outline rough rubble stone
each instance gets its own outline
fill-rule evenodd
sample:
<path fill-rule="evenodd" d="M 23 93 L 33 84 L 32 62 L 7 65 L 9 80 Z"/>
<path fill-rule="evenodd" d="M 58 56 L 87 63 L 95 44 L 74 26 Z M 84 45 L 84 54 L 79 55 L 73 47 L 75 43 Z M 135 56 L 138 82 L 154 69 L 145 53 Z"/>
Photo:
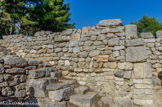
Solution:
<path fill-rule="evenodd" d="M 89 88 L 84 86 L 80 86 L 74 89 L 74 93 L 79 94 L 85 94 L 89 89 Z"/>
<path fill-rule="evenodd" d="M 157 31 L 156 34 L 157 38 L 162 38 L 162 31 Z"/>
<path fill-rule="evenodd" d="M 4 73 L 5 70 L 4 69 L 3 65 L 1 63 L 0 66 L 0 73 Z"/>
<path fill-rule="evenodd" d="M 14 67 L 24 67 L 28 65 L 27 61 L 25 59 L 18 57 L 5 57 L 4 60 L 4 64 L 7 65 Z"/>
<path fill-rule="evenodd" d="M 120 70 L 116 70 L 114 73 L 115 76 L 122 78 L 124 74 L 124 71 Z"/>
<path fill-rule="evenodd" d="M 145 39 L 149 39 L 154 37 L 152 33 L 148 32 L 146 33 L 141 33 L 141 37 Z"/>
<path fill-rule="evenodd" d="M 26 96 L 26 90 L 20 90 L 15 92 L 15 97 L 22 98 Z"/>
<path fill-rule="evenodd" d="M 126 50 L 126 61 L 131 62 L 142 62 L 146 60 L 147 58 L 147 54 L 146 47 L 142 46 L 140 47 L 128 47 Z"/>
<path fill-rule="evenodd" d="M 90 51 L 89 55 L 90 57 L 94 57 L 100 54 L 100 51 L 98 50 L 94 50 Z"/>
<path fill-rule="evenodd" d="M 8 69 L 4 72 L 11 74 L 21 74 L 25 73 L 25 69 L 21 68 L 11 68 L 13 69 Z"/>
<path fill-rule="evenodd" d="M 2 89 L 2 95 L 6 96 L 10 96 L 14 94 L 14 91 L 9 87 L 5 87 L 7 88 Z"/>
<path fill-rule="evenodd" d="M 111 38 L 113 39 L 109 39 L 108 42 L 108 46 L 118 46 L 119 44 L 119 38 Z"/>

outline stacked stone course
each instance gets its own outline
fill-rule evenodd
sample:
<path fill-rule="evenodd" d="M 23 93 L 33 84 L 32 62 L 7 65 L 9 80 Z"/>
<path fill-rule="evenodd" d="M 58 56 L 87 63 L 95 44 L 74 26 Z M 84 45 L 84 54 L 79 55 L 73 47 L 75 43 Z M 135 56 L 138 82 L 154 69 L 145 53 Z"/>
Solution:
<path fill-rule="evenodd" d="M 158 73 L 162 71 L 162 35 L 161 31 L 157 31 L 157 39 L 150 33 L 142 33 L 140 38 L 138 38 L 137 33 L 137 27 L 134 25 L 128 25 L 124 27 L 120 19 L 114 19 L 112 20 L 103 20 L 98 23 L 95 27 L 84 27 L 81 29 L 69 29 L 65 31 L 61 32 L 54 33 L 49 31 L 45 31 L 37 32 L 34 37 L 26 37 L 17 35 L 3 36 L 4 39 L 0 41 L 0 44 L 20 56 L 27 59 L 36 59 L 44 62 L 53 66 L 56 70 L 60 70 L 65 77 L 68 78 L 77 80 L 79 84 L 89 86 L 93 90 L 100 91 L 99 95 L 104 96 L 101 101 L 100 105 L 109 103 L 110 107 L 117 106 L 123 106 L 127 105 L 128 107 L 135 106 L 148 106 L 152 107 L 156 105 L 154 102 L 153 91 L 153 81 L 152 76 L 157 79 Z M 104 99 L 109 99 L 106 103 Z"/>

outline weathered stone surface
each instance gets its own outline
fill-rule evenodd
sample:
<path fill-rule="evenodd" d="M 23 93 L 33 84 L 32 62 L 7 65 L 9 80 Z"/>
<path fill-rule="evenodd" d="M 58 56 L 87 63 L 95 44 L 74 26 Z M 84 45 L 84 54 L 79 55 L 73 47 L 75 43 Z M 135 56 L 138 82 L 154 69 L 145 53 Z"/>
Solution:
<path fill-rule="evenodd" d="M 115 62 L 108 62 L 108 68 L 113 69 L 115 69 L 117 67 L 117 63 Z"/>
<path fill-rule="evenodd" d="M 50 99 L 56 101 L 60 101 L 64 99 L 64 100 L 68 100 L 71 94 L 72 96 L 74 89 L 72 87 L 69 87 L 55 91 L 49 91 L 48 94 Z"/>
<path fill-rule="evenodd" d="M 74 95 L 70 96 L 70 101 L 71 103 L 81 107 L 91 107 L 91 106 L 95 100 L 97 96 L 97 93 L 95 92 L 89 92 L 83 95 Z"/>
<path fill-rule="evenodd" d="M 47 96 L 45 91 L 46 87 L 49 83 L 47 79 L 39 79 L 35 80 L 31 79 L 29 83 L 29 88 L 31 88 L 32 92 L 33 94 L 34 92 L 34 96 L 37 97 L 42 98 Z"/>
<path fill-rule="evenodd" d="M 28 65 L 31 66 L 36 66 L 38 63 L 38 61 L 36 60 L 28 60 Z"/>
<path fill-rule="evenodd" d="M 108 45 L 111 46 L 118 46 L 119 44 L 119 38 L 113 38 L 108 40 Z"/>
<path fill-rule="evenodd" d="M 65 88 L 70 86 L 70 84 L 68 83 L 58 83 L 54 84 L 49 84 L 46 88 L 46 90 L 51 91 L 53 91 Z"/>
<path fill-rule="evenodd" d="M 96 57 L 96 61 L 102 61 L 103 62 L 108 61 L 108 55 L 101 55 Z"/>
<path fill-rule="evenodd" d="M 135 25 L 127 25 L 125 26 L 126 38 L 128 39 L 132 39 L 137 38 L 137 26 Z"/>
<path fill-rule="evenodd" d="M 0 64 L 0 73 L 4 73 L 4 68 L 2 64 Z"/>
<path fill-rule="evenodd" d="M 51 72 L 51 77 L 52 77 L 55 78 L 53 77 L 60 78 L 62 76 L 62 72 Z"/>
<path fill-rule="evenodd" d="M 7 88 L 2 89 L 2 95 L 6 96 L 10 96 L 14 94 L 14 91 L 9 87 L 5 87 Z"/>
<path fill-rule="evenodd" d="M 60 102 L 46 101 L 41 101 L 41 107 L 66 107 L 66 102 Z"/>
<path fill-rule="evenodd" d="M 138 99 L 134 99 L 133 101 L 135 105 L 142 106 L 151 106 L 149 107 L 153 106 L 153 100 L 146 100 Z"/>
<path fill-rule="evenodd" d="M 27 66 L 28 63 L 27 62 L 25 59 L 18 57 L 5 57 L 4 59 L 4 63 L 5 65 L 9 65 L 13 67 L 22 67 Z"/>
<path fill-rule="evenodd" d="M 130 71 L 124 71 L 124 75 L 123 78 L 126 79 L 131 79 L 132 75 L 132 72 Z"/>
<path fill-rule="evenodd" d="M 79 94 L 85 94 L 89 89 L 89 88 L 84 86 L 80 86 L 74 89 L 74 93 Z"/>
<path fill-rule="evenodd" d="M 29 73 L 30 78 L 35 78 L 33 79 L 44 77 L 49 77 L 51 72 L 55 71 L 54 70 L 53 68 L 49 67 L 44 67 L 46 68 L 42 68 L 37 70 L 30 70 Z"/>
<path fill-rule="evenodd" d="M 98 50 L 94 50 L 90 51 L 89 55 L 90 57 L 94 57 L 100 54 L 100 51 Z"/>
<path fill-rule="evenodd" d="M 70 41 L 79 41 L 80 39 L 80 34 L 78 33 L 74 33 L 76 34 L 71 34 Z"/>
<path fill-rule="evenodd" d="M 146 33 L 141 33 L 141 37 L 145 39 L 149 39 L 154 37 L 152 33 L 148 32 Z"/>
<path fill-rule="evenodd" d="M 145 61 L 147 57 L 147 53 L 146 48 L 142 46 L 143 47 L 128 47 L 126 50 L 126 61 L 131 62 L 140 62 Z"/>
<path fill-rule="evenodd" d="M 124 71 L 120 70 L 116 70 L 114 73 L 115 76 L 122 78 L 124 74 Z"/>
<path fill-rule="evenodd" d="M 113 19 L 111 20 L 103 20 L 98 23 L 97 26 L 105 27 L 114 26 L 123 25 L 121 20 L 119 19 Z"/>
<path fill-rule="evenodd" d="M 157 31 L 156 34 L 157 38 L 162 38 L 162 31 Z"/>
<path fill-rule="evenodd" d="M 126 46 L 143 46 L 144 44 L 144 39 L 142 38 L 138 38 L 140 39 L 127 40 L 126 41 Z"/>
<path fill-rule="evenodd" d="M 58 42 L 65 42 L 70 40 L 70 36 L 63 36 L 57 35 L 59 36 L 55 36 L 55 41 Z"/>
<path fill-rule="evenodd" d="M 25 73 L 25 69 L 21 68 L 11 68 L 13 69 L 8 69 L 5 71 L 6 73 L 15 74 L 20 74 Z"/>
<path fill-rule="evenodd" d="M 26 90 L 20 90 L 15 92 L 15 97 L 21 98 L 26 96 Z"/>
<path fill-rule="evenodd" d="M 152 76 L 152 71 L 151 64 L 149 63 L 135 63 L 134 66 L 134 78 L 151 78 Z"/>
<path fill-rule="evenodd" d="M 123 46 L 116 46 L 112 49 L 116 51 L 119 50 L 125 49 L 125 47 Z"/>
<path fill-rule="evenodd" d="M 124 70 L 132 70 L 133 68 L 133 64 L 131 63 L 126 62 L 124 63 L 118 63 L 118 68 Z"/>

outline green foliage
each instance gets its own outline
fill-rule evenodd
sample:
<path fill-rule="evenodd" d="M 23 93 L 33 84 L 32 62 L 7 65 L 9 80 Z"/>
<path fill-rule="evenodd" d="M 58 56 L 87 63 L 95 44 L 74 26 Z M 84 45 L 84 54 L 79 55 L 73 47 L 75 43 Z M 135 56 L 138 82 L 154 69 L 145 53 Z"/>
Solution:
<path fill-rule="evenodd" d="M 160 23 L 154 18 L 155 17 L 151 18 L 146 15 L 145 14 L 142 18 L 135 22 L 131 22 L 131 24 L 136 24 L 137 25 L 138 33 L 139 34 L 145 32 L 151 32 L 154 36 L 158 30 L 162 30 L 162 23 Z"/>
<path fill-rule="evenodd" d="M 1 34 L 0 35 L 5 34 L 24 34 L 33 35 L 36 31 L 41 30 L 59 31 L 65 30 L 66 29 L 71 28 L 75 25 L 73 24 L 68 24 L 69 19 L 70 20 L 69 16 L 71 15 L 69 12 L 69 4 L 63 4 L 64 0 L 5 0 L 1 2 L 0 3 L 0 16 L 1 14 L 0 21 L 0 28 L 1 28 L 0 32 Z"/>

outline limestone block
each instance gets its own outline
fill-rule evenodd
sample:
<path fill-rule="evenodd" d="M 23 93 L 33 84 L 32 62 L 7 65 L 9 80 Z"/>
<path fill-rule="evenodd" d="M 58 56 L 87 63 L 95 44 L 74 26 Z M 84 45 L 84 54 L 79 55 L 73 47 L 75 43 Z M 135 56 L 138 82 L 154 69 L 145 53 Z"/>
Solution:
<path fill-rule="evenodd" d="M 111 38 L 113 39 L 109 39 L 108 42 L 108 46 L 118 46 L 119 44 L 119 38 Z"/>
<path fill-rule="evenodd" d="M 134 78 L 151 78 L 152 76 L 152 68 L 150 63 L 135 63 L 134 66 L 134 71 L 133 75 L 134 73 Z"/>
<path fill-rule="evenodd" d="M 116 51 L 117 50 L 121 50 L 126 48 L 123 46 L 116 46 L 112 49 L 115 50 Z"/>
<path fill-rule="evenodd" d="M 4 63 L 5 65 L 9 65 L 13 67 L 22 67 L 27 66 L 28 63 L 27 62 L 25 59 L 18 57 L 5 57 L 4 59 Z"/>
<path fill-rule="evenodd" d="M 132 72 L 130 71 L 124 71 L 124 75 L 123 78 L 126 79 L 131 79 L 132 75 Z"/>
<path fill-rule="evenodd" d="M 81 107 L 91 107 L 91 106 L 95 100 L 97 96 L 97 93 L 95 92 L 89 92 L 83 95 L 74 95 L 70 96 L 70 101 L 71 103 Z"/>
<path fill-rule="evenodd" d="M 117 67 L 117 63 L 115 62 L 108 62 L 107 65 L 108 63 L 108 68 L 113 69 L 115 69 Z"/>
<path fill-rule="evenodd" d="M 121 20 L 119 19 L 113 19 L 111 20 L 103 20 L 98 23 L 97 26 L 103 27 L 116 26 L 123 25 Z"/>
<path fill-rule="evenodd" d="M 15 74 L 20 74 L 25 73 L 25 69 L 21 68 L 13 68 L 12 69 L 8 69 L 4 72 L 8 73 Z"/>
<path fill-rule="evenodd" d="M 143 46 L 144 44 L 144 39 L 142 38 L 140 38 L 138 39 L 126 40 L 126 46 Z"/>
<path fill-rule="evenodd" d="M 133 64 L 128 62 L 124 62 L 126 63 L 118 63 L 118 68 L 124 70 L 132 70 L 133 68 Z"/>
<path fill-rule="evenodd" d="M 135 25 L 126 25 L 125 28 L 126 38 L 128 39 L 132 39 L 137 38 L 137 26 Z"/>
<path fill-rule="evenodd" d="M 108 57 L 110 56 L 107 55 L 101 55 L 96 57 L 96 61 L 102 61 L 103 62 L 108 61 Z"/>
<path fill-rule="evenodd" d="M 100 54 L 100 51 L 98 50 L 94 50 L 90 51 L 89 55 L 90 57 L 94 57 Z"/>
<path fill-rule="evenodd" d="M 83 27 L 82 30 L 82 34 L 88 34 L 88 27 Z"/>
<path fill-rule="evenodd" d="M 54 101 L 60 101 L 64 99 L 64 100 L 68 100 L 71 94 L 72 96 L 73 92 L 73 88 L 72 87 L 69 87 L 55 91 L 49 91 L 48 94 L 50 99 Z"/>
<path fill-rule="evenodd" d="M 57 35 L 59 36 L 55 36 L 55 41 L 58 42 L 65 42 L 70 40 L 70 37 L 69 36 L 65 36 Z"/>
<path fill-rule="evenodd" d="M 148 32 L 146 33 L 141 33 L 141 37 L 145 39 L 153 38 L 154 37 L 152 33 Z"/>
<path fill-rule="evenodd" d="M 140 46 L 142 47 L 128 47 L 126 50 L 126 61 L 131 62 L 141 62 L 146 60 L 147 56 L 147 54 L 146 47 Z"/>
<path fill-rule="evenodd" d="M 162 38 L 162 31 L 157 31 L 156 34 L 157 38 Z"/>
<path fill-rule="evenodd" d="M 152 105 L 150 107 L 152 106 L 153 107 L 153 100 L 143 100 L 139 99 L 135 99 L 133 100 L 134 104 L 142 106 L 147 106 Z"/>

